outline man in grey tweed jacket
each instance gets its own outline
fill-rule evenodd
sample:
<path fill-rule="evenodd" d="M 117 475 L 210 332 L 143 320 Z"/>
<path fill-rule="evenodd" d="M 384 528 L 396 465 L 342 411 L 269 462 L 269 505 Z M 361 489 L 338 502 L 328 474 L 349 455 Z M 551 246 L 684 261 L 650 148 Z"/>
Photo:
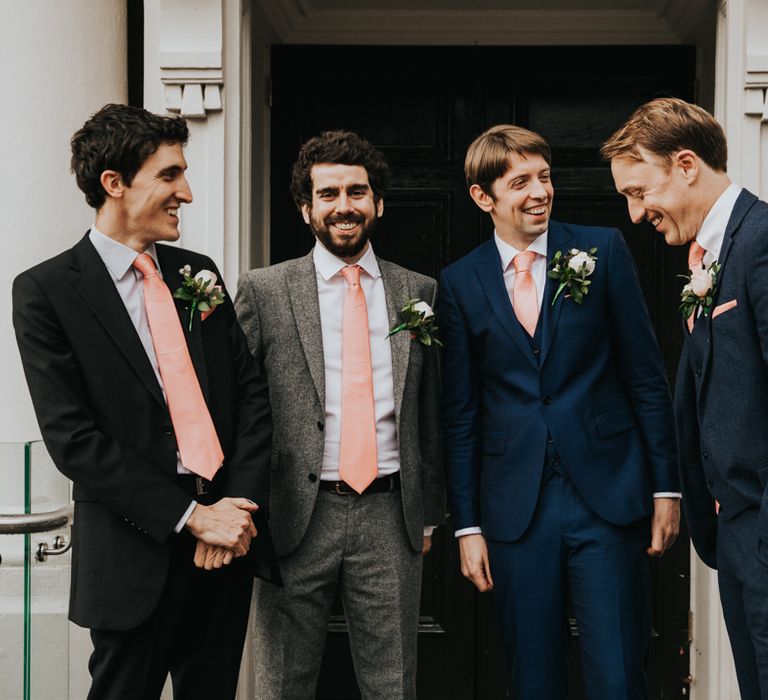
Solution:
<path fill-rule="evenodd" d="M 314 249 L 305 257 L 246 273 L 241 279 L 235 307 L 253 353 L 267 375 L 274 427 L 269 509 L 270 525 L 285 587 L 261 586 L 256 591 L 259 616 L 254 622 L 258 698 L 314 698 L 331 609 L 337 589 L 344 605 L 358 685 L 364 698 L 414 698 L 422 554 L 430 550 L 432 529 L 445 519 L 444 487 L 439 452 L 439 371 L 436 347 L 423 345 L 407 331 L 387 337 L 388 330 L 401 321 L 400 311 L 409 299 L 418 299 L 434 307 L 437 289 L 436 281 L 375 257 L 368 238 L 382 212 L 388 170 L 381 154 L 369 143 L 351 132 L 327 132 L 303 145 L 293 169 L 292 192 L 304 219 L 317 239 Z M 354 488 L 345 482 L 342 405 L 345 400 L 342 333 L 351 338 L 343 308 L 357 277 L 365 297 L 368 331 L 362 333 L 363 347 L 369 342 L 374 408 L 365 422 L 370 439 L 370 485 Z M 359 416 L 346 411 L 347 429 Z M 354 268 L 355 280 L 349 281 L 350 266 Z"/>

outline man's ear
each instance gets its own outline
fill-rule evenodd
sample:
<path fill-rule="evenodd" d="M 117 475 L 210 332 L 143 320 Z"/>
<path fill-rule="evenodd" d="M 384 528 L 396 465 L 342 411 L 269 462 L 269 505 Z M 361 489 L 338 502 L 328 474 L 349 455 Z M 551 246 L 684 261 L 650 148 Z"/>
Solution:
<path fill-rule="evenodd" d="M 473 184 L 468 191 L 470 195 L 477 205 L 482 210 L 488 214 L 492 211 L 494 204 L 494 199 L 477 184 Z"/>
<path fill-rule="evenodd" d="M 383 214 L 384 208 L 384 203 L 383 198 L 379 198 L 376 202 L 376 212 L 377 218 L 381 218 Z"/>
<path fill-rule="evenodd" d="M 699 175 L 701 167 L 700 160 L 696 153 L 689 149 L 684 149 L 673 155 L 673 163 L 680 171 L 685 179 L 691 184 L 696 181 Z"/>
<path fill-rule="evenodd" d="M 124 192 L 126 187 L 120 173 L 113 170 L 104 170 L 100 176 L 100 182 L 108 197 L 121 198 Z"/>
<path fill-rule="evenodd" d="M 308 204 L 305 203 L 301 205 L 301 211 L 304 222 L 308 225 L 310 224 L 310 217 L 311 209 Z"/>

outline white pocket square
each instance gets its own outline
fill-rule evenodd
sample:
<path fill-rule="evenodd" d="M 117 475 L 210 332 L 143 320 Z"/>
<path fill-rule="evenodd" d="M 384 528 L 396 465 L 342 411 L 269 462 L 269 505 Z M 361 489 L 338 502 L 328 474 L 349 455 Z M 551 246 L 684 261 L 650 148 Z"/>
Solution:
<path fill-rule="evenodd" d="M 735 299 L 728 302 L 721 304 L 714 308 L 712 315 L 713 320 L 719 315 L 737 306 L 738 302 Z"/>

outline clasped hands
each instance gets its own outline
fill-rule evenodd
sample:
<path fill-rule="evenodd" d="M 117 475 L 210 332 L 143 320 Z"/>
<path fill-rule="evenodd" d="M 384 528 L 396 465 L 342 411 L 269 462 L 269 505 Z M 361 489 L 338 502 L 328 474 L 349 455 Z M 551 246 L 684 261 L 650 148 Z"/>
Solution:
<path fill-rule="evenodd" d="M 253 537 L 257 537 L 257 530 L 250 515 L 258 509 L 258 505 L 246 498 L 223 498 L 210 506 L 196 504 L 185 525 L 197 540 L 194 561 L 196 566 L 207 570 L 218 569 L 231 563 L 233 559 L 247 554 Z"/>

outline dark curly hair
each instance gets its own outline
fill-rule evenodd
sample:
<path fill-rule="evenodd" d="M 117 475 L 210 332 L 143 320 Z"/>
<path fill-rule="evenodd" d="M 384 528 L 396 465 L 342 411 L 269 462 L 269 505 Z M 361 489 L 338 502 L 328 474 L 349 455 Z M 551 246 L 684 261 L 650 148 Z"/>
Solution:
<path fill-rule="evenodd" d="M 381 152 L 365 139 L 350 131 L 326 131 L 319 136 L 311 138 L 301 148 L 297 159 L 292 168 L 291 192 L 299 210 L 305 204 L 312 206 L 312 189 L 311 170 L 313 165 L 327 163 L 362 166 L 367 172 L 371 188 L 376 202 L 382 199 L 387 188 L 389 176 L 389 168 Z"/>
<path fill-rule="evenodd" d="M 98 210 L 105 202 L 106 194 L 100 182 L 102 171 L 113 170 L 120 174 L 126 186 L 130 186 L 135 175 L 147 158 L 153 154 L 161 144 L 186 144 L 189 134 L 185 119 L 181 117 L 155 115 L 141 108 L 119 104 L 107 104 L 89 118 L 71 139 L 71 169 L 89 205 Z"/>

